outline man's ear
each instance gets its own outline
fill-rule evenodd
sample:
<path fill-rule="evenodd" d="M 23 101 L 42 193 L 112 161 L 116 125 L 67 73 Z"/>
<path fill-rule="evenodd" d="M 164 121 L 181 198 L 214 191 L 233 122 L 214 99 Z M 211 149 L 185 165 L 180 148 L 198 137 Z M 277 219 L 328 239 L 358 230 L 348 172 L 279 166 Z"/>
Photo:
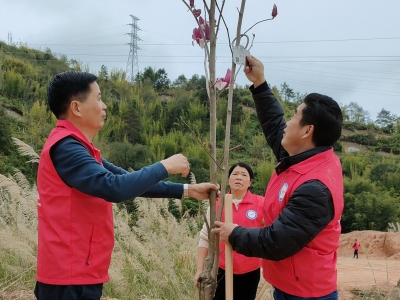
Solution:
<path fill-rule="evenodd" d="M 314 125 L 309 125 L 305 126 L 306 128 L 306 130 L 303 137 L 312 137 L 314 129 Z"/>
<path fill-rule="evenodd" d="M 80 115 L 79 104 L 79 102 L 75 100 L 71 101 L 70 105 L 70 109 L 73 114 L 76 115 Z"/>

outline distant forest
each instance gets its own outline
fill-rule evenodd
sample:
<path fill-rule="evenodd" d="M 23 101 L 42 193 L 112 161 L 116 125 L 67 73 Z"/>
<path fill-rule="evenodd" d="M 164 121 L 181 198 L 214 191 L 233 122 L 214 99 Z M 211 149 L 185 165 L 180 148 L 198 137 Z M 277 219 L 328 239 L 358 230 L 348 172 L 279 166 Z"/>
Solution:
<path fill-rule="evenodd" d="M 188 79 L 183 75 L 172 81 L 168 77 L 167 70 L 148 67 L 138 74 L 134 83 L 128 82 L 124 70 L 109 70 L 104 64 L 97 76 L 103 99 L 107 106 L 107 119 L 104 127 L 96 137 L 94 142 L 106 159 L 123 168 L 136 170 L 174 154 L 181 153 L 188 157 L 196 182 L 209 181 L 209 157 L 205 150 L 209 137 L 209 112 L 205 77 L 197 74 Z M 345 208 L 342 220 L 343 233 L 355 230 L 374 230 L 387 231 L 389 223 L 400 221 L 400 118 L 383 108 L 373 122 L 365 109 L 353 102 L 341 108 L 345 119 L 342 138 L 334 147 L 342 162 L 345 187 Z M 79 62 L 68 58 L 64 55 L 56 55 L 49 49 L 42 51 L 0 42 L 0 174 L 13 174 L 17 168 L 25 175 L 31 184 L 35 184 L 37 165 L 29 163 L 13 143 L 12 137 L 16 137 L 32 147 L 36 153 L 40 153 L 45 140 L 57 121 L 49 110 L 46 100 L 46 90 L 48 82 L 57 73 L 69 70 L 90 71 Z M 234 88 L 231 136 L 231 147 L 240 146 L 237 150 L 231 152 L 229 162 L 243 161 L 251 165 L 255 172 L 255 181 L 252 187 L 254 193 L 263 194 L 277 163 L 262 134 L 255 112 L 254 105 L 248 86 Z M 294 91 L 285 82 L 278 87 L 272 85 L 272 91 L 283 106 L 286 117 L 290 117 L 305 95 Z M 223 91 L 218 95 L 217 108 L 217 139 L 221 158 L 225 131 L 227 92 Z M 168 208 L 179 220 L 184 214 L 195 215 L 199 214 L 199 203 L 194 200 L 182 200 L 182 212 L 170 198 Z M 135 216 L 137 207 L 134 199 L 125 203 L 128 212 Z M 190 182 L 189 178 L 170 176 L 169 180 L 177 182 Z"/>

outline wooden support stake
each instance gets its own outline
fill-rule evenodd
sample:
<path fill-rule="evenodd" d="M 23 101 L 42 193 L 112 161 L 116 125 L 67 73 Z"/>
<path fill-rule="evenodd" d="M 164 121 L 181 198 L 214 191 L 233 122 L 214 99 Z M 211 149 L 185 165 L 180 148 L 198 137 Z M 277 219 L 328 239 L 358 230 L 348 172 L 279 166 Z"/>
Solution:
<path fill-rule="evenodd" d="M 263 282 L 265 283 L 263 284 L 261 289 L 259 291 L 255 299 L 256 300 L 261 300 L 268 286 L 268 283 L 267 282 Z"/>
<path fill-rule="evenodd" d="M 232 249 L 231 245 L 227 242 L 225 245 L 225 299 L 228 300 L 233 300 L 233 268 Z M 232 194 L 227 194 L 225 195 L 224 206 L 225 218 L 225 222 L 232 222 Z"/>

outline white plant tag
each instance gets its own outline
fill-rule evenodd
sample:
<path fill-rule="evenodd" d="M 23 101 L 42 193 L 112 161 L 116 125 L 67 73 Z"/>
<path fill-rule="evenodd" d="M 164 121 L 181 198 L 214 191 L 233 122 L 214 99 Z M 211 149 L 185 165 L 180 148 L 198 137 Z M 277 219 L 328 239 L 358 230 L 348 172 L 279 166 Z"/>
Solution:
<path fill-rule="evenodd" d="M 240 45 L 238 46 L 232 46 L 233 58 L 233 62 L 236 64 L 246 65 L 246 56 L 249 56 L 251 52 L 242 46 Z"/>

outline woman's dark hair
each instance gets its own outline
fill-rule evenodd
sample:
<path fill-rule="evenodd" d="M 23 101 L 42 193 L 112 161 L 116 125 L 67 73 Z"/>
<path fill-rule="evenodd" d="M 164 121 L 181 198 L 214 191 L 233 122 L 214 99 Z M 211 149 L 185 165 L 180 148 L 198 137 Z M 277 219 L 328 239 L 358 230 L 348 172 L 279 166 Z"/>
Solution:
<path fill-rule="evenodd" d="M 341 134 L 343 118 L 341 110 L 337 102 L 330 97 L 316 93 L 311 93 L 306 96 L 304 100 L 305 106 L 302 112 L 302 118 L 300 122 L 300 126 L 313 125 L 314 129 L 312 140 L 316 147 L 323 146 L 332 146 L 340 138 Z"/>
<path fill-rule="evenodd" d="M 238 166 L 244 168 L 248 171 L 250 179 L 253 180 L 254 176 L 252 168 L 247 164 L 242 162 L 238 162 L 234 164 L 230 167 L 228 174 L 228 176 L 229 178 L 234 169 Z"/>
<path fill-rule="evenodd" d="M 90 73 L 84 72 L 70 71 L 60 73 L 54 76 L 50 82 L 47 89 L 48 102 L 50 109 L 58 119 L 66 113 L 69 106 L 73 98 L 75 98 L 82 102 L 85 101 L 87 95 L 90 91 L 90 85 L 97 80 L 96 76 Z"/>

